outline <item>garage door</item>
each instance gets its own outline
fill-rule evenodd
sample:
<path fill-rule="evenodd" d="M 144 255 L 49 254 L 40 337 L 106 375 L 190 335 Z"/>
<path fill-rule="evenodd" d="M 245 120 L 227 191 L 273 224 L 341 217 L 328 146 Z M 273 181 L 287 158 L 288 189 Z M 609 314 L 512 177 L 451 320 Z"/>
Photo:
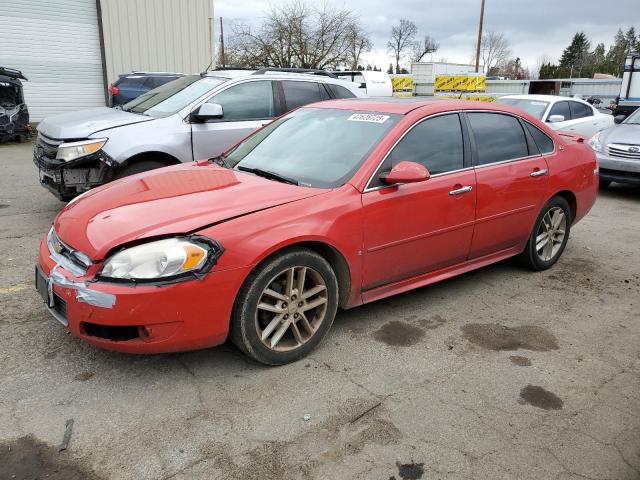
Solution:
<path fill-rule="evenodd" d="M 104 105 L 104 89 L 96 7 L 96 0 L 0 0 L 0 65 L 21 70 L 29 80 L 25 85 L 25 96 L 31 115 L 31 121 L 40 121 L 48 115 L 90 107 Z"/>

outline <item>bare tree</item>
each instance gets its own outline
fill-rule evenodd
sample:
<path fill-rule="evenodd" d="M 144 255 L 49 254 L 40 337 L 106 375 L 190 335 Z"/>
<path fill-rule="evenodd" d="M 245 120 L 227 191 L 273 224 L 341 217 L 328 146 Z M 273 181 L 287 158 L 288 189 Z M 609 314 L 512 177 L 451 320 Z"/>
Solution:
<path fill-rule="evenodd" d="M 508 41 L 502 32 L 491 31 L 483 34 L 480 49 L 480 54 L 484 67 L 484 72 L 489 73 L 491 69 L 500 64 L 504 64 L 508 61 L 511 54 Z"/>
<path fill-rule="evenodd" d="M 391 37 L 387 44 L 388 50 L 394 53 L 396 73 L 400 73 L 400 61 L 407 49 L 412 47 L 417 30 L 416 26 L 412 21 L 405 19 L 400 19 L 399 24 L 392 27 Z"/>
<path fill-rule="evenodd" d="M 319 7 L 302 0 L 297 0 L 278 8 L 273 6 L 258 29 L 252 29 L 247 25 L 239 25 L 233 30 L 236 44 L 237 67 L 293 67 L 322 69 L 330 67 L 334 67 L 353 62 L 354 56 L 359 60 L 361 53 L 370 49 L 371 43 L 350 10 L 335 10 L 324 4 Z"/>
<path fill-rule="evenodd" d="M 439 48 L 439 43 L 434 39 L 428 35 L 425 35 L 422 41 L 418 41 L 413 43 L 412 47 L 411 58 L 412 62 L 420 62 L 425 55 L 435 53 Z"/>
<path fill-rule="evenodd" d="M 540 71 L 543 66 L 549 64 L 555 63 L 555 61 L 549 54 L 543 54 L 537 57 L 536 64 L 533 69 L 530 76 L 534 79 L 538 79 L 540 76 Z"/>
<path fill-rule="evenodd" d="M 371 51 L 373 44 L 367 35 L 357 23 L 352 23 L 348 28 L 347 36 L 348 44 L 347 60 L 351 70 L 356 70 L 358 68 L 362 54 Z"/>

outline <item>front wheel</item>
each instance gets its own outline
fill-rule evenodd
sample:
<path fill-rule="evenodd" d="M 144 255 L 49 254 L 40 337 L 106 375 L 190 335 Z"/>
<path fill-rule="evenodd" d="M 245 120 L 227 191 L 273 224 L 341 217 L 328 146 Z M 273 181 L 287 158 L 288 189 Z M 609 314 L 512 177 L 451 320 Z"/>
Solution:
<path fill-rule="evenodd" d="M 569 236 L 571 224 L 571 210 L 567 201 L 561 197 L 553 197 L 545 206 L 539 215 L 524 251 L 520 256 L 520 260 L 528 267 L 534 270 L 546 270 L 555 264 L 562 254 L 566 246 Z"/>
<path fill-rule="evenodd" d="M 607 180 L 600 178 L 599 181 L 599 188 L 602 189 L 607 189 L 610 185 L 612 183 L 611 180 Z"/>
<path fill-rule="evenodd" d="M 338 305 L 338 283 L 334 272 L 328 262 L 316 252 L 306 249 L 295 249 L 278 255 L 262 264 L 247 278 L 236 300 L 231 325 L 231 340 L 245 353 L 259 362 L 270 365 L 280 365 L 292 362 L 305 356 L 319 344 L 332 325 Z"/>
<path fill-rule="evenodd" d="M 140 160 L 128 165 L 118 172 L 114 179 L 119 179 L 136 174 L 164 167 L 167 165 L 158 161 L 146 160 Z"/>

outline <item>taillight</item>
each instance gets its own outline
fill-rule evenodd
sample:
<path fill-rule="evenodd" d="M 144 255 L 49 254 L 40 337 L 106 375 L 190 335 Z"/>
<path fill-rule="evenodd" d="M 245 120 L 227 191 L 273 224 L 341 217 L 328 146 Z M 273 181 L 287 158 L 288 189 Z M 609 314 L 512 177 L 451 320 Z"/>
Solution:
<path fill-rule="evenodd" d="M 119 88 L 117 86 L 113 85 L 111 87 L 111 95 L 114 96 L 118 95 L 119 91 Z"/>

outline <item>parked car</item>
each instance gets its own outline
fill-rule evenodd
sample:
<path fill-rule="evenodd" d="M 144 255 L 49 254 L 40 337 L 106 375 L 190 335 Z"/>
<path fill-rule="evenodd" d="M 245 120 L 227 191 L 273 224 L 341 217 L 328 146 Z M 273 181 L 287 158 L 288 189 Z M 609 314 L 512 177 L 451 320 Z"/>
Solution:
<path fill-rule="evenodd" d="M 180 73 L 160 72 L 133 72 L 129 74 L 121 74 L 117 80 L 110 86 L 110 100 L 112 106 L 120 106 L 130 101 L 151 90 L 184 76 L 185 75 Z"/>
<path fill-rule="evenodd" d="M 28 80 L 19 70 L 10 68 L 0 67 L 0 142 L 16 139 L 20 141 L 25 141 L 31 137 L 31 129 L 29 125 L 29 114 L 27 106 L 24 99 L 22 80 Z"/>
<path fill-rule="evenodd" d="M 605 189 L 612 182 L 640 185 L 640 109 L 636 109 L 625 120 L 625 115 L 616 116 L 615 120 L 618 125 L 595 134 L 588 142 L 596 153 L 600 171 L 600 186 Z"/>
<path fill-rule="evenodd" d="M 534 116 L 544 122 L 548 123 L 551 128 L 557 131 L 561 130 L 579 134 L 588 139 L 598 132 L 614 125 L 613 115 L 601 113 L 589 103 L 580 99 L 549 95 L 510 95 L 496 99 L 497 103 L 515 106 Z"/>
<path fill-rule="evenodd" d="M 119 110 L 103 107 L 49 117 L 39 124 L 34 160 L 39 170 L 41 184 L 62 200 L 69 200 L 78 194 L 115 179 L 169 165 L 218 156 L 250 133 L 272 121 L 276 117 L 299 106 L 327 99 L 360 97 L 363 93 L 356 84 L 338 79 L 324 72 L 294 73 L 266 70 L 252 72 L 223 70 L 204 75 L 188 75 L 150 91 L 125 105 Z"/>
<path fill-rule="evenodd" d="M 326 102 L 295 110 L 245 139 L 222 158 L 227 169 L 210 160 L 135 175 L 89 191 L 63 208 L 40 247 L 36 286 L 53 314 L 71 333 L 95 345 L 124 352 L 147 353 L 187 350 L 222 344 L 229 336 L 246 354 L 265 364 L 282 364 L 301 358 L 317 346 L 330 328 L 338 307 L 349 308 L 442 280 L 516 255 L 533 270 L 546 270 L 559 259 L 567 243 L 571 227 L 591 210 L 598 190 L 598 172 L 594 151 L 577 136 L 559 135 L 528 114 L 508 106 L 459 101 L 391 101 L 357 99 Z"/>

